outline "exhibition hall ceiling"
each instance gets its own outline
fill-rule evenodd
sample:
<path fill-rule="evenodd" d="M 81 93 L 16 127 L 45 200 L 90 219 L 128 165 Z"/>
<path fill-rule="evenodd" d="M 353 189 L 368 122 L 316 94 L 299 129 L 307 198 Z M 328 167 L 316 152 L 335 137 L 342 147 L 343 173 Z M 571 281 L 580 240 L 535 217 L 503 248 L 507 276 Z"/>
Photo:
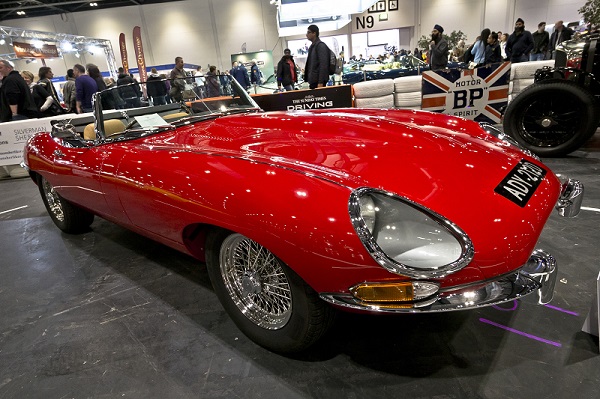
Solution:
<path fill-rule="evenodd" d="M 0 2 L 0 21 L 14 19 L 52 15 L 94 10 L 100 10 L 108 8 L 152 4 L 177 1 L 182 0 L 17 0 L 4 0 Z"/>

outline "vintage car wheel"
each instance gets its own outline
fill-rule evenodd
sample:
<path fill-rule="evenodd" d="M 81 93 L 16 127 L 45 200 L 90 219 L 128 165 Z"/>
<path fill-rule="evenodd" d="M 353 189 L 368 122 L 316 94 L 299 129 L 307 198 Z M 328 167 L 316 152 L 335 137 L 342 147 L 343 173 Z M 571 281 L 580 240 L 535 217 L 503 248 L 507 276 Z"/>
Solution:
<path fill-rule="evenodd" d="M 43 176 L 38 177 L 38 185 L 41 196 L 45 206 L 55 225 L 64 232 L 72 234 L 79 233 L 86 231 L 94 220 L 94 214 L 87 211 L 68 202 L 59 195 L 54 188 Z"/>
<path fill-rule="evenodd" d="M 223 306 L 240 330 L 259 345 L 276 352 L 287 353 L 302 351 L 317 341 L 328 329 L 333 322 L 334 311 L 295 273 L 267 249 L 256 242 L 240 234 L 220 230 L 208 236 L 206 259 L 209 274 L 216 293 Z"/>
<path fill-rule="evenodd" d="M 549 157 L 558 156 L 563 156 L 581 147 L 595 132 L 598 126 L 599 116 L 599 108 L 594 96 L 577 84 L 567 81 L 537 83 L 527 88 L 509 104 L 504 117 L 504 130 L 524 146 L 536 154 Z"/>

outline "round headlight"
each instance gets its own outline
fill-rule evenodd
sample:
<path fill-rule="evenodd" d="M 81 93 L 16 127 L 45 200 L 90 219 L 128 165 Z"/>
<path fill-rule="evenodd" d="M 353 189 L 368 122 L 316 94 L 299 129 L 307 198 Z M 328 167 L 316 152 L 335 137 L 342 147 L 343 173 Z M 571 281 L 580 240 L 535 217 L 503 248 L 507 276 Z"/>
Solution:
<path fill-rule="evenodd" d="M 417 278 L 440 277 L 456 271 L 467 265 L 473 256 L 472 244 L 464 232 L 451 222 L 437 214 L 413 202 L 382 191 L 370 189 L 359 189 L 352 194 L 356 199 L 349 201 L 351 218 L 361 240 L 376 261 L 391 272 Z"/>

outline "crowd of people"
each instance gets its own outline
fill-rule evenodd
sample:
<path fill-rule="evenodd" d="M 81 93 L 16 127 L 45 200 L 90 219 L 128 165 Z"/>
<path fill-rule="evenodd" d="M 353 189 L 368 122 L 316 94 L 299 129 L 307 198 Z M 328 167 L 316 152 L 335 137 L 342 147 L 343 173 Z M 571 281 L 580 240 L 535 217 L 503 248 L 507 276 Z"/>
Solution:
<path fill-rule="evenodd" d="M 211 97 L 227 94 L 226 86 L 215 66 L 211 66 L 205 75 L 200 67 L 194 75 L 184 70 L 182 57 L 176 57 L 175 66 L 169 75 L 159 74 L 155 67 L 151 69 L 147 79 L 145 91 L 133 75 L 126 72 L 123 67 L 119 68 L 116 81 L 111 77 L 103 77 L 98 66 L 91 64 L 86 65 L 76 64 L 67 72 L 60 97 L 52 81 L 54 75 L 51 68 L 46 66 L 40 67 L 36 78 L 31 71 L 16 71 L 10 61 L 0 60 L 0 122 L 46 117 L 69 113 L 84 113 L 93 111 L 92 98 L 95 93 L 110 88 L 117 87 L 118 89 L 110 91 L 110 95 L 102 96 L 102 109 L 124 109 L 142 106 L 144 102 L 153 105 L 159 105 L 196 98 Z M 242 84 L 245 87 L 250 86 L 250 82 Z"/>
<path fill-rule="evenodd" d="M 231 94 L 222 74 L 212 65 L 205 74 L 199 66 L 194 75 L 183 69 L 184 62 L 182 57 L 176 57 L 175 66 L 168 76 L 152 68 L 147 79 L 146 92 L 142 91 L 135 78 L 120 67 L 116 82 L 111 76 L 103 78 L 98 67 L 92 63 L 85 66 L 76 63 L 67 73 L 62 91 L 62 102 L 52 82 L 54 76 L 51 68 L 46 66 L 40 67 L 36 78 L 31 71 L 17 72 L 11 62 L 0 59 L 0 122 L 59 115 L 63 113 L 84 113 L 93 111 L 92 98 L 95 92 L 116 86 L 120 89 L 111 91 L 112 95 L 102 97 L 102 109 L 122 109 L 142 106 L 142 100 L 154 105 L 165 104 L 169 102 Z M 469 47 L 462 40 L 451 50 L 444 36 L 444 28 L 438 24 L 434 26 L 428 48 L 423 52 L 417 48 L 413 52 L 404 50 L 392 50 L 388 55 L 378 57 L 379 62 L 394 62 L 405 56 L 413 56 L 426 61 L 433 70 L 445 69 L 451 61 L 468 63 L 470 68 L 474 68 L 502 61 L 519 62 L 552 59 L 557 45 L 574 37 L 574 32 L 561 21 L 556 22 L 551 36 L 546 30 L 546 22 L 540 22 L 533 33 L 525 29 L 525 22 L 519 17 L 515 23 L 514 31 L 510 34 L 485 28 Z M 309 25 L 306 36 L 312 44 L 306 50 L 307 58 L 305 68 L 301 71 L 296 64 L 290 50 L 286 49 L 276 68 L 277 85 L 279 90 L 293 91 L 301 76 L 311 89 L 326 86 L 331 76 L 328 70 L 330 61 L 329 48 L 319 39 L 319 26 Z M 236 79 L 244 89 L 263 83 L 263 78 L 255 59 L 251 61 L 250 72 L 242 62 L 233 62 L 231 70 L 224 72 Z M 366 61 L 360 53 L 346 62 Z M 343 53 L 338 60 L 343 60 Z"/>
<path fill-rule="evenodd" d="M 540 22 L 537 26 L 537 30 L 532 33 L 525 29 L 525 21 L 519 17 L 515 22 L 514 31 L 510 34 L 499 31 L 492 31 L 488 28 L 483 29 L 481 33 L 471 45 L 467 47 L 463 39 L 451 50 L 446 40 L 443 36 L 444 29 L 439 25 L 435 25 L 432 31 L 428 51 L 422 54 L 433 70 L 446 68 L 449 62 L 463 62 L 468 63 L 470 68 L 474 68 L 502 61 L 508 61 L 515 63 L 552 59 L 557 45 L 564 41 L 569 40 L 576 34 L 573 30 L 565 26 L 563 21 L 556 21 L 551 36 L 546 30 L 546 22 Z"/>

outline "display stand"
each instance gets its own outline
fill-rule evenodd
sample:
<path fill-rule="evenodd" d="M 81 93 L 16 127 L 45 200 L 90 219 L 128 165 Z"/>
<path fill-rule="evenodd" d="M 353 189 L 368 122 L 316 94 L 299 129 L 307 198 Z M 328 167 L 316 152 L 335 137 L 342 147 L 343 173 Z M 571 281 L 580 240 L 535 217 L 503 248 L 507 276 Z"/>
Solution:
<path fill-rule="evenodd" d="M 600 294 L 600 275 L 599 273 L 596 283 L 596 288 L 592 306 L 581 330 L 592 335 L 599 337 L 600 323 L 600 308 L 599 304 Z"/>

